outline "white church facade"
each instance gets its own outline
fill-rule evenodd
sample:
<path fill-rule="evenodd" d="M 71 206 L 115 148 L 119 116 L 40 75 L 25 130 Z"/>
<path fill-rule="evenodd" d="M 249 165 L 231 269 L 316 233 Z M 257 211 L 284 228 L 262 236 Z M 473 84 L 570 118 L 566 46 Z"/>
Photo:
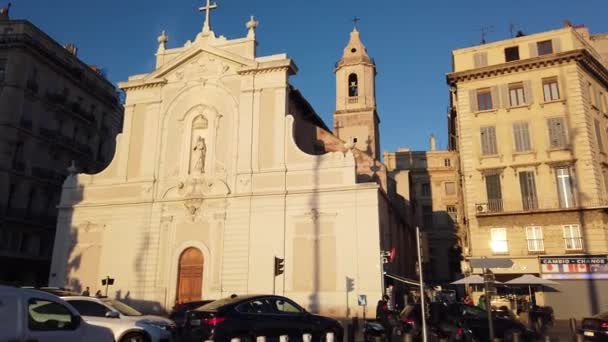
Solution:
<path fill-rule="evenodd" d="M 414 269 L 411 231 L 383 164 L 378 159 L 379 147 L 378 118 L 375 101 L 375 66 L 355 30 L 335 71 L 337 80 L 337 106 L 334 116 L 334 132 L 327 127 L 298 90 L 290 85 L 289 79 L 298 69 L 287 55 L 256 56 L 256 20 L 249 20 L 245 38 L 231 39 L 216 35 L 210 28 L 209 11 L 203 28 L 196 38 L 177 48 L 167 48 L 167 35 L 160 35 L 155 71 L 134 77 L 119 85 L 126 93 L 124 128 L 118 138 L 115 157 L 105 171 L 92 175 L 71 173 L 63 187 L 49 284 L 79 290 L 87 286 L 104 291 L 100 281 L 107 276 L 116 279 L 107 295 L 126 299 L 145 310 L 169 310 L 177 302 L 225 297 L 232 294 L 273 293 L 288 296 L 314 312 L 345 318 L 358 312 L 357 294 L 366 294 L 372 307 L 382 293 L 381 251 L 395 249 L 399 258 L 390 266 L 395 273 L 410 275 Z M 276 277 L 274 271 L 275 256 L 285 260 L 284 272 Z"/>

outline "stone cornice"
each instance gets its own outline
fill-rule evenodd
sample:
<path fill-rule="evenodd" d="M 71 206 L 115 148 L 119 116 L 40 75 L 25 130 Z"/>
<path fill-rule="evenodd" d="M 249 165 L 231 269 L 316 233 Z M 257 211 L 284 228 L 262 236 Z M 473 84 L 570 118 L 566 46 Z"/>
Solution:
<path fill-rule="evenodd" d="M 154 88 L 160 86 L 167 84 L 167 80 L 163 78 L 164 79 L 158 79 L 146 81 L 144 80 L 136 80 L 124 82 L 119 83 L 118 86 L 123 90 L 134 90 Z"/>
<path fill-rule="evenodd" d="M 238 75 L 250 75 L 266 73 L 278 72 L 287 71 L 290 76 L 298 72 L 297 68 L 291 59 L 287 59 L 279 61 L 265 62 L 252 67 L 244 67 L 238 71 Z"/>
<path fill-rule="evenodd" d="M 519 72 L 527 70 L 572 62 L 574 61 L 579 63 L 600 80 L 604 85 L 608 86 L 608 70 L 591 53 L 584 49 L 578 49 L 560 53 L 537 57 L 474 69 L 446 74 L 447 84 L 453 85 L 460 82 L 499 76 L 506 74 Z"/>

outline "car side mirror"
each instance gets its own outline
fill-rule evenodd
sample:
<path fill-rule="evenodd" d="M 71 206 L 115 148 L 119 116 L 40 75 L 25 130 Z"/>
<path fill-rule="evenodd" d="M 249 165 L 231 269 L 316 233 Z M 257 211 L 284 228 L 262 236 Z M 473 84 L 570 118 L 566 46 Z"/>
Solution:
<path fill-rule="evenodd" d="M 105 317 L 108 318 L 119 318 L 119 313 L 115 311 L 108 311 L 105 313 Z"/>

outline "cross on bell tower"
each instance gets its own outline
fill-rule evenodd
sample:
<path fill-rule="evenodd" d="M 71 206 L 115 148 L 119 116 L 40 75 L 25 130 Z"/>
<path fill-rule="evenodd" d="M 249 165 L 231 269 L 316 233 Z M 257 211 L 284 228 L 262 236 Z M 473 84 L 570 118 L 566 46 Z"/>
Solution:
<path fill-rule="evenodd" d="M 371 156 L 375 159 L 379 159 L 380 148 L 379 143 L 379 119 L 376 108 L 375 95 L 375 85 L 376 67 L 373 59 L 369 57 L 366 49 L 361 40 L 357 25 L 360 19 L 357 17 L 353 17 L 354 27 L 350 35 L 350 39 L 344 50 L 342 58 L 337 63 L 334 71 L 336 78 L 336 110 L 333 117 L 334 123 L 334 134 L 343 141 L 347 142 L 351 138 L 355 143 L 355 147 Z"/>
<path fill-rule="evenodd" d="M 215 9 L 218 7 L 216 3 L 211 4 L 211 0 L 206 0 L 206 5 L 199 8 L 199 11 L 204 12 L 202 11 L 206 12 L 205 15 L 205 21 L 203 27 L 203 33 L 208 33 L 211 31 L 210 22 L 210 16 L 211 10 Z"/>

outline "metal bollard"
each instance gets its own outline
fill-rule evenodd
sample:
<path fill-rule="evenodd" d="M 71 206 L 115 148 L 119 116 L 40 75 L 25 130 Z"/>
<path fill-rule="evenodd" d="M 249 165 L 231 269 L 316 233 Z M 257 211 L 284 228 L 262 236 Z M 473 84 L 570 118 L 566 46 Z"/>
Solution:
<path fill-rule="evenodd" d="M 256 342 L 266 342 L 266 337 L 264 336 L 257 336 L 256 338 Z"/>
<path fill-rule="evenodd" d="M 440 337 L 442 338 L 439 338 L 439 342 L 448 342 L 448 339 L 444 337 Z"/>
<path fill-rule="evenodd" d="M 573 336 L 577 334 L 577 322 L 575 318 L 570 318 L 569 321 L 569 325 L 571 333 Z"/>
<path fill-rule="evenodd" d="M 379 336 L 375 336 L 374 338 L 374 342 L 382 342 L 382 338 Z"/>
<path fill-rule="evenodd" d="M 584 335 L 580 334 L 577 334 L 576 337 L 576 341 L 579 342 L 584 342 L 585 338 L 584 339 Z"/>
<path fill-rule="evenodd" d="M 335 336 L 333 332 L 327 332 L 326 337 L 326 342 L 334 342 L 335 340 Z"/>
<path fill-rule="evenodd" d="M 353 324 L 351 322 L 347 327 L 347 341 L 350 342 L 355 342 L 355 338 L 354 333 L 355 335 L 355 329 Z"/>
<path fill-rule="evenodd" d="M 404 335 L 403 333 L 403 342 L 413 342 L 413 335 L 409 333 L 405 333 Z"/>
<path fill-rule="evenodd" d="M 289 339 L 288 335 L 281 335 L 279 339 L 280 342 L 288 342 L 289 340 Z"/>
<path fill-rule="evenodd" d="M 233 338 L 229 341 L 232 342 L 240 342 L 240 338 Z"/>
<path fill-rule="evenodd" d="M 544 342 L 551 342 L 551 337 L 546 335 L 544 337 Z"/>
<path fill-rule="evenodd" d="M 310 334 L 303 334 L 303 342 L 312 342 L 312 335 Z"/>

